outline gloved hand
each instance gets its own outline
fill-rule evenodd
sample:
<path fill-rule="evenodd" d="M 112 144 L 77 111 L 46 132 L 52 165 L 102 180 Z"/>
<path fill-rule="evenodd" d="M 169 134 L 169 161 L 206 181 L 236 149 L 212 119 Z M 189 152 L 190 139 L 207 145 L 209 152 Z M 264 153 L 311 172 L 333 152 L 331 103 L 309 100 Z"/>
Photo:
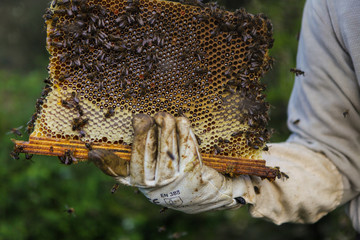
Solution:
<path fill-rule="evenodd" d="M 141 192 L 153 203 L 188 213 L 197 213 L 217 209 L 236 208 L 248 202 L 251 202 L 254 194 L 252 185 L 248 176 L 242 176 L 235 178 L 228 178 L 209 167 L 203 165 L 196 139 L 188 119 L 184 117 L 175 118 L 169 114 L 160 111 L 154 118 L 144 114 L 136 115 L 133 120 L 134 136 L 130 166 L 128 170 L 130 175 L 126 177 L 117 177 L 117 180 L 124 184 L 138 187 Z"/>

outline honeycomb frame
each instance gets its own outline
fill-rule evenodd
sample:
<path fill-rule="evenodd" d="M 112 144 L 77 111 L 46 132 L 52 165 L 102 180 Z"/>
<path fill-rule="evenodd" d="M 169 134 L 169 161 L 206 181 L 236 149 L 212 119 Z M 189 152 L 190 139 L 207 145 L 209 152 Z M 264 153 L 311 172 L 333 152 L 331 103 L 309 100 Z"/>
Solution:
<path fill-rule="evenodd" d="M 270 136 L 267 126 L 269 104 L 265 101 L 264 86 L 259 79 L 271 68 L 272 58 L 267 54 L 273 43 L 271 23 L 263 14 L 253 15 L 242 9 L 232 12 L 226 11 L 214 3 L 204 4 L 199 1 L 185 1 L 186 4 L 170 1 L 148 0 L 58 0 L 52 2 L 44 16 L 47 27 L 47 49 L 50 54 L 49 75 L 42 96 L 37 102 L 36 111 L 29 124 L 30 143 L 16 143 L 23 148 L 41 154 L 62 156 L 69 148 L 78 159 L 85 159 L 89 144 L 95 147 L 108 148 L 128 159 L 131 146 L 133 131 L 131 125 L 132 115 L 143 112 L 152 116 L 159 111 L 164 111 L 176 116 L 186 116 L 190 120 L 206 163 L 207 159 L 221 172 L 232 174 L 249 174 L 252 165 L 264 165 L 264 160 L 259 160 Z M 263 169 L 267 175 L 274 175 L 273 171 Z M 37 142 L 37 147 L 28 147 Z M 251 175 L 258 175 L 255 170 Z"/>

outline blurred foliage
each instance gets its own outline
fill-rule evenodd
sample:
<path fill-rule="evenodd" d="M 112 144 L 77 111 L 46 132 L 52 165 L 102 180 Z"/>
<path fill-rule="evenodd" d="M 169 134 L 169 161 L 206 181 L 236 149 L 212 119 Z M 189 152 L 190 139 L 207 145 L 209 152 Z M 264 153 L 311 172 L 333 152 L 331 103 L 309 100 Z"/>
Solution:
<path fill-rule="evenodd" d="M 12 127 L 25 126 L 34 111 L 34 105 L 42 90 L 43 81 L 47 76 L 46 68 L 48 57 L 45 48 L 45 30 L 41 16 L 48 5 L 48 0 L 1 0 L 0 7 L 0 162 L 0 239 L 128 239 L 132 240 L 153 239 L 258 239 L 266 240 L 279 239 L 353 239 L 354 233 L 348 219 L 341 208 L 333 212 L 314 225 L 286 224 L 278 226 L 268 222 L 250 217 L 245 207 L 235 211 L 214 212 L 195 215 L 188 215 L 170 210 L 160 214 L 161 208 L 148 202 L 141 194 L 137 194 L 135 189 L 121 186 L 115 194 L 109 193 L 115 180 L 104 175 L 92 165 L 82 163 L 70 167 L 59 164 L 56 158 L 35 156 L 32 160 L 14 160 L 8 157 L 13 145 L 9 138 L 15 137 L 8 133 Z M 286 107 L 293 83 L 293 76 L 288 70 L 295 66 L 297 38 L 300 29 L 301 17 L 304 0 L 223 0 L 218 2 L 230 9 L 245 7 L 249 12 L 256 13 L 263 12 L 273 21 L 275 44 L 270 54 L 277 60 L 273 70 L 265 76 L 264 81 L 268 86 L 267 95 L 272 106 L 270 126 L 276 129 L 272 141 L 280 141 L 286 139 L 289 133 L 286 127 Z M 76 211 L 67 213 L 72 207 Z"/>

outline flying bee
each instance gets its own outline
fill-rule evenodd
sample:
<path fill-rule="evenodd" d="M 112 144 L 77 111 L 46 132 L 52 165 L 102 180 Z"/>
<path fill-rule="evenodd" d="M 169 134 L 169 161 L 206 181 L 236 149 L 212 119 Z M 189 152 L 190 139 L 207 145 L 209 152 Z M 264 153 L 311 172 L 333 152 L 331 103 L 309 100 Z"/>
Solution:
<path fill-rule="evenodd" d="M 168 209 L 167 207 L 164 207 L 160 209 L 159 213 L 161 213 L 161 214 L 166 212 Z"/>
<path fill-rule="evenodd" d="M 117 183 L 115 183 L 112 188 L 111 191 L 112 195 L 113 194 L 118 190 L 119 186 L 119 184 Z"/>
<path fill-rule="evenodd" d="M 18 152 L 14 150 L 15 151 L 10 152 L 10 156 L 15 160 L 19 160 L 20 159 L 19 154 L 19 152 Z"/>
<path fill-rule="evenodd" d="M 166 230 L 166 226 L 160 226 L 159 228 L 158 226 L 158 231 L 159 233 L 167 231 Z"/>
<path fill-rule="evenodd" d="M 291 72 L 295 74 L 297 76 L 303 75 L 304 77 L 305 73 L 305 72 L 299 69 L 293 68 L 291 68 L 290 71 Z"/>
<path fill-rule="evenodd" d="M 19 130 L 23 128 L 23 126 L 19 126 L 21 127 L 13 128 L 8 132 L 7 131 L 7 136 L 9 134 L 13 134 L 20 137 L 22 136 L 22 132 Z"/>
<path fill-rule="evenodd" d="M 25 159 L 27 160 L 31 160 L 31 159 L 33 156 L 33 154 L 31 154 L 25 153 Z"/>
<path fill-rule="evenodd" d="M 344 118 L 348 117 L 349 115 L 349 110 L 347 109 L 342 113 Z"/>
<path fill-rule="evenodd" d="M 66 209 L 63 211 L 69 214 L 70 215 L 74 215 L 75 213 L 75 209 L 71 207 L 66 206 Z"/>

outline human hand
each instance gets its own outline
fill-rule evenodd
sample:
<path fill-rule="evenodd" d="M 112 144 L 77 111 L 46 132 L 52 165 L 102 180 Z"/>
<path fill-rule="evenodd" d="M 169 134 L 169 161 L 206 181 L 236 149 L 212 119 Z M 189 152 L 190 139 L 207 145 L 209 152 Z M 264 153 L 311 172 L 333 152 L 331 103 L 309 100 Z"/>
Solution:
<path fill-rule="evenodd" d="M 184 117 L 175 118 L 169 114 L 161 112 L 153 117 L 143 114 L 136 115 L 133 120 L 134 136 L 131 159 L 127 174 L 122 170 L 122 174 L 108 174 L 116 177 L 117 180 L 124 184 L 138 187 L 141 192 L 153 203 L 166 207 L 176 209 L 188 213 L 196 213 L 218 209 L 236 208 L 252 200 L 248 193 L 248 188 L 252 186 L 248 176 L 242 176 L 235 178 L 226 177 L 215 170 L 203 164 L 201 156 L 195 135 L 192 130 L 189 120 Z"/>

